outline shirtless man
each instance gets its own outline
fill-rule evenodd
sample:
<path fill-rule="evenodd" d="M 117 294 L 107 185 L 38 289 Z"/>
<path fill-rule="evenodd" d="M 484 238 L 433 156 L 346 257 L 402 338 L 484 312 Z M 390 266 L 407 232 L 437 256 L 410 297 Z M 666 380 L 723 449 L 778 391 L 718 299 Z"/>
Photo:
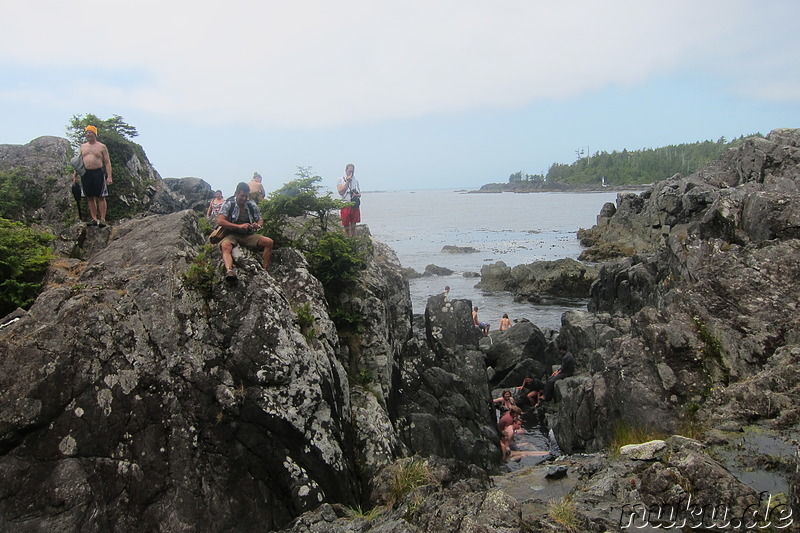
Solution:
<path fill-rule="evenodd" d="M 86 172 L 80 179 L 84 195 L 87 199 L 91 220 L 86 225 L 103 227 L 107 225 L 105 220 L 107 207 L 106 196 L 108 196 L 107 185 L 112 184 L 112 166 L 107 148 L 104 144 L 97 141 L 97 127 L 88 124 L 85 129 L 86 142 L 80 146 L 80 151 Z M 78 182 L 78 176 L 73 174 L 73 180 Z"/>
<path fill-rule="evenodd" d="M 262 184 L 262 176 L 258 172 L 254 172 L 253 178 L 248 185 L 250 189 L 249 199 L 258 202 L 265 198 L 266 194 L 265 190 Z"/>
<path fill-rule="evenodd" d="M 476 305 L 473 309 L 472 315 L 473 323 L 475 327 L 480 329 L 484 336 L 489 336 L 490 323 L 481 322 L 478 317 L 478 308 Z"/>

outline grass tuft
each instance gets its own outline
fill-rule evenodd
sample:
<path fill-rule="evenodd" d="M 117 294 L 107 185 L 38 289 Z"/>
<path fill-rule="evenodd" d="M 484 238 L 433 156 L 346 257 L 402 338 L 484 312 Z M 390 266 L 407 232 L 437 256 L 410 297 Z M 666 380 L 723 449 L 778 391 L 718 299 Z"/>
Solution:
<path fill-rule="evenodd" d="M 633 426 L 625 422 L 620 421 L 614 427 L 614 433 L 611 441 L 609 445 L 609 452 L 612 457 L 619 456 L 619 451 L 622 446 L 633 444 L 638 444 L 654 440 L 666 438 L 667 435 L 660 431 L 640 426 Z"/>
<path fill-rule="evenodd" d="M 389 490 L 389 507 L 393 506 L 416 488 L 433 483 L 434 479 L 426 462 L 417 458 L 412 458 L 410 461 L 402 465 L 398 465 L 393 474 Z"/>
<path fill-rule="evenodd" d="M 577 532 L 582 530 L 581 525 L 581 521 L 577 513 L 576 507 L 569 494 L 560 500 L 550 500 L 547 506 L 547 515 L 560 526 L 560 530 L 569 533 Z"/>

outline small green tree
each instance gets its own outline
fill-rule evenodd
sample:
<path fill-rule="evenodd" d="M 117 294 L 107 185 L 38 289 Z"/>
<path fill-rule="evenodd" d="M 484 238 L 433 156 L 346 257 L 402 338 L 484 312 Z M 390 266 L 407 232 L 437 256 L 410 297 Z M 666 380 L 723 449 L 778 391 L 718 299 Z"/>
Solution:
<path fill-rule="evenodd" d="M 338 287 L 343 283 L 353 281 L 358 277 L 358 273 L 366 267 L 366 256 L 365 251 L 368 245 L 364 238 L 350 238 L 339 232 L 329 232 L 324 234 L 315 242 L 315 246 L 306 253 L 313 274 L 323 285 L 327 292 Z"/>
<path fill-rule="evenodd" d="M 49 243 L 55 238 L 52 234 L 34 230 L 21 223 L 0 218 L 0 316 L 4 316 L 18 307 L 27 308 L 33 303 L 41 288 L 44 275 L 53 255 Z"/>
<path fill-rule="evenodd" d="M 92 125 L 98 128 L 98 139 L 100 135 L 109 140 L 125 140 L 130 142 L 133 138 L 138 136 L 138 132 L 135 127 L 126 123 L 122 117 L 118 115 L 114 115 L 109 119 L 103 120 L 93 114 L 87 114 L 83 116 L 74 115 L 67 126 L 66 131 L 67 137 L 75 149 L 85 141 L 85 129 L 87 125 Z M 105 140 L 101 142 L 108 143 Z"/>
<path fill-rule="evenodd" d="M 322 177 L 311 174 L 311 167 L 298 166 L 297 179 L 288 182 L 279 189 L 269 194 L 259 205 L 265 224 L 261 233 L 270 237 L 274 240 L 277 246 L 293 246 L 303 249 L 307 249 L 305 241 L 309 233 L 315 230 L 322 232 L 327 231 L 331 211 L 343 207 L 344 203 L 333 198 L 330 192 L 320 195 L 321 186 L 317 185 Z M 309 215 L 313 218 L 293 236 L 289 236 L 287 230 L 289 217 L 299 217 Z"/>
<path fill-rule="evenodd" d="M 213 249 L 212 245 L 206 244 L 192 261 L 188 269 L 180 273 L 181 280 L 189 287 L 197 291 L 203 298 L 207 300 L 211 298 L 213 294 L 214 276 L 216 265 L 212 259 Z"/>
<path fill-rule="evenodd" d="M 320 195 L 319 176 L 312 175 L 310 167 L 298 167 L 297 178 L 269 195 L 259 205 L 265 224 L 260 232 L 274 240 L 276 246 L 291 246 L 303 252 L 309 263 L 311 272 L 323 285 L 327 299 L 331 306 L 331 315 L 338 327 L 356 328 L 363 318 L 351 310 L 343 308 L 339 303 L 339 296 L 366 266 L 368 255 L 371 251 L 371 242 L 367 237 L 348 238 L 340 231 L 330 231 L 328 225 L 332 211 L 344 207 L 345 203 L 332 197 L 330 193 Z"/>

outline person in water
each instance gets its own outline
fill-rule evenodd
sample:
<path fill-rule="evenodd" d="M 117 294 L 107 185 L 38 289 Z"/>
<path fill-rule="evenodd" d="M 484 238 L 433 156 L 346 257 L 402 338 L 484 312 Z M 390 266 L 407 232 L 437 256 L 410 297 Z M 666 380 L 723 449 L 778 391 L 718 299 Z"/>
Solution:
<path fill-rule="evenodd" d="M 502 413 L 509 411 L 511 407 L 516 405 L 511 393 L 510 390 L 507 389 L 503 391 L 502 396 L 493 400 L 493 402 Z"/>

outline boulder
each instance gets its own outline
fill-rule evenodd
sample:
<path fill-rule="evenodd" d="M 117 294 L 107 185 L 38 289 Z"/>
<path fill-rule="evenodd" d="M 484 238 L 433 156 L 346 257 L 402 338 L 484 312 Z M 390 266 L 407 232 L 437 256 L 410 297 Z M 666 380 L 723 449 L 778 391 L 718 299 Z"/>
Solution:
<path fill-rule="evenodd" d="M 64 240 L 69 240 L 69 236 L 62 234 L 72 232 L 71 227 L 80 221 L 76 202 L 71 191 L 72 182 L 70 158 L 75 151 L 66 138 L 43 136 L 23 145 L 0 145 L 0 172 L 16 172 L 25 182 L 26 194 L 37 199 L 36 206 L 14 214 L 16 220 L 47 225 Z M 108 219 L 116 224 L 117 219 L 146 214 L 169 214 L 188 208 L 197 208 L 195 197 L 190 200 L 172 191 L 151 164 L 140 146 L 125 140 L 122 147 L 112 158 L 121 153 L 125 155 L 125 161 L 114 160 L 116 169 L 113 184 L 109 187 L 108 210 Z M 88 218 L 88 209 L 84 198 L 80 202 L 84 219 Z"/>
<path fill-rule="evenodd" d="M 496 469 L 500 461 L 499 439 L 496 429 L 483 354 L 477 350 L 478 334 L 471 321 L 471 302 L 467 300 L 452 300 L 442 294 L 430 297 L 426 306 L 424 335 L 409 340 L 403 352 L 397 408 L 398 415 L 397 426 L 401 439 L 410 452 L 426 456 L 434 455 L 444 458 L 452 458 L 488 469 Z"/>
<path fill-rule="evenodd" d="M 110 232 L 87 232 L 83 245 L 93 251 L 86 262 L 56 264 L 48 286 L 28 311 L 0 330 L 0 530 L 148 530 L 173 529 L 259 531 L 281 527 L 297 515 L 328 501 L 354 506 L 360 499 L 362 473 L 373 471 L 394 459 L 396 440 L 385 398 L 392 396 L 392 351 L 402 348 L 411 329 L 407 287 L 397 295 L 388 280 L 400 280 L 399 262 L 375 252 L 364 275 L 373 293 L 354 288 L 351 296 L 374 325 L 365 334 L 364 367 L 376 369 L 373 383 L 351 388 L 339 343 L 321 287 L 297 252 L 276 250 L 270 272 L 263 271 L 257 254 L 235 249 L 239 283 L 233 287 L 222 281 L 218 248 L 207 250 L 205 263 L 198 256 L 205 242 L 194 213 L 184 211 L 119 222 Z M 306 304 L 314 325 L 304 327 L 298 317 L 298 308 Z M 378 344 L 380 327 L 387 328 Z"/>
<path fill-rule="evenodd" d="M 472 318 L 472 306 L 470 300 L 452 299 L 440 294 L 429 297 L 425 311 L 425 333 L 427 341 L 435 353 L 442 354 L 456 355 L 456 350 L 466 347 L 477 349 L 479 340 L 483 335 L 474 325 Z"/>
<path fill-rule="evenodd" d="M 214 196 L 214 192 L 209 184 L 205 181 L 199 178 L 193 177 L 186 177 L 184 178 L 164 178 L 163 182 L 167 188 L 177 196 L 184 209 L 190 209 L 196 212 L 204 215 L 207 211 L 209 203 Z M 230 194 L 224 197 L 233 196 Z"/>
<path fill-rule="evenodd" d="M 661 451 L 663 451 L 668 445 L 662 440 L 655 440 L 640 444 L 623 445 L 619 450 L 620 454 L 634 460 L 653 460 L 659 457 Z"/>
<path fill-rule="evenodd" d="M 559 298 L 587 298 L 592 284 L 597 277 L 599 267 L 582 263 L 568 258 L 554 261 L 540 261 L 510 268 L 501 261 L 491 265 L 484 265 L 481 269 L 481 281 L 477 286 L 486 291 L 507 291 L 513 293 L 516 300 L 537 303 L 551 302 Z"/>
<path fill-rule="evenodd" d="M 14 173 L 26 180 L 26 195 L 40 198 L 34 205 L 23 208 L 21 212 L 13 214 L 14 219 L 29 223 L 60 223 L 67 213 L 77 217 L 77 207 L 71 191 L 71 167 L 68 160 L 72 150 L 67 139 L 53 136 L 39 137 L 24 145 L 16 145 L 4 144 L 0 145 L 0 173 Z M 84 212 L 88 213 L 84 203 Z"/>
<path fill-rule="evenodd" d="M 442 253 L 461 254 L 479 253 L 479 250 L 473 247 L 468 246 L 462 247 L 450 245 L 445 245 L 441 251 Z"/>
<path fill-rule="evenodd" d="M 487 365 L 493 369 L 493 377 L 490 384 L 494 386 L 501 387 L 500 383 L 505 383 L 505 379 L 514 368 L 518 370 L 512 374 L 513 383 L 504 386 L 519 386 L 528 372 L 532 372 L 531 376 L 540 377 L 547 372 L 553 361 L 552 352 L 556 351 L 552 348 L 548 352 L 549 344 L 543 332 L 535 325 L 526 319 L 520 319 L 509 330 L 493 332 L 488 342 L 481 341 L 481 349 L 485 355 Z"/>
<path fill-rule="evenodd" d="M 453 274 L 453 271 L 445 267 L 441 267 L 433 264 L 428 264 L 425 268 L 423 276 L 448 276 Z"/>

